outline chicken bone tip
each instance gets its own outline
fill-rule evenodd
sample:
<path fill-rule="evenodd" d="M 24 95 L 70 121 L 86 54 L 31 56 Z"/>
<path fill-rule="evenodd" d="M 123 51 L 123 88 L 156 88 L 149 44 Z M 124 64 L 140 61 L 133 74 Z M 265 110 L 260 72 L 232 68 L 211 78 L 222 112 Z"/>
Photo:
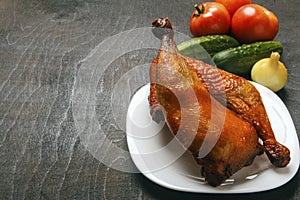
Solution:
<path fill-rule="evenodd" d="M 167 34 L 171 36 L 172 38 L 174 34 L 171 22 L 168 17 L 163 18 L 161 17 L 162 18 L 157 18 L 152 21 L 152 31 L 157 38 L 161 39 L 162 37 L 163 36 Z"/>

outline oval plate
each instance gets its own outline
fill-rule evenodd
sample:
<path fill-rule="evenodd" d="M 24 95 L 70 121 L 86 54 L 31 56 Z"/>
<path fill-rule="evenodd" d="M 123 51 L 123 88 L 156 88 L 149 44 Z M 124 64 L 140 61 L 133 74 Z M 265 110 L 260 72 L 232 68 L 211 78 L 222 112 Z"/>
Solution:
<path fill-rule="evenodd" d="M 139 171 L 152 181 L 167 188 L 179 191 L 202 193 L 249 193 L 270 190 L 283 185 L 293 178 L 298 171 L 300 155 L 299 152 L 299 143 L 296 131 L 291 117 L 286 107 L 279 97 L 272 91 L 256 83 L 252 83 L 257 88 L 260 93 L 268 115 L 277 140 L 289 148 L 291 155 L 291 160 L 288 166 L 284 168 L 274 168 L 270 163 L 265 155 L 258 156 L 251 165 L 242 169 L 235 174 L 222 185 L 217 187 L 212 187 L 205 183 L 204 179 L 200 175 L 200 168 L 189 153 L 184 151 L 171 134 L 163 122 L 157 124 L 151 120 L 148 99 L 150 85 L 148 84 L 139 89 L 134 95 L 131 100 L 128 110 L 126 122 L 126 133 L 128 146 L 132 159 Z"/>

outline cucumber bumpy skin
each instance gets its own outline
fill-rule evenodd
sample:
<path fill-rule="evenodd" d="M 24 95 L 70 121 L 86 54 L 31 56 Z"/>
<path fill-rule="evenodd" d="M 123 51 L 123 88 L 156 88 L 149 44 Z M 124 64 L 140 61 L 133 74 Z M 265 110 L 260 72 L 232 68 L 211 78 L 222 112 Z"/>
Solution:
<path fill-rule="evenodd" d="M 210 57 L 214 56 L 217 52 L 230 48 L 239 46 L 239 45 L 238 41 L 234 38 L 230 36 L 226 35 L 207 35 L 209 36 L 204 36 L 192 38 L 181 43 L 177 45 L 178 50 L 184 55 L 190 57 L 200 60 L 204 58 Z"/>
<path fill-rule="evenodd" d="M 277 52 L 282 55 L 283 48 L 280 42 L 276 41 L 263 41 L 261 42 L 257 42 L 250 44 L 246 44 L 236 47 L 221 51 L 214 55 L 212 59 L 216 66 L 224 70 L 243 77 L 250 79 L 250 75 L 252 67 L 257 61 L 270 56 L 272 52 Z"/>

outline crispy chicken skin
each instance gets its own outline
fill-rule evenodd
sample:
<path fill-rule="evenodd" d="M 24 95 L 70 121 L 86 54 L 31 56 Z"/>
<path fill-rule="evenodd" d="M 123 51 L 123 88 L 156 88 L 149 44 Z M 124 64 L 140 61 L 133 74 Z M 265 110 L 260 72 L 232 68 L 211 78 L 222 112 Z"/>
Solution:
<path fill-rule="evenodd" d="M 189 69 L 197 74 L 197 78 L 213 97 L 215 97 L 218 101 L 254 126 L 259 137 L 263 142 L 264 149 L 269 159 L 274 166 L 279 167 L 284 167 L 290 162 L 290 152 L 288 148 L 278 142 L 275 137 L 268 117 L 260 95 L 254 86 L 250 82 L 243 78 L 230 73 L 198 60 L 181 55 L 177 50 L 177 56 L 180 57 Z M 151 107 L 151 114 L 154 121 L 159 121 L 164 119 L 160 104 L 157 98 L 157 91 L 155 82 L 157 79 L 157 68 L 161 61 L 157 60 L 159 56 L 153 60 L 150 70 L 150 79 L 151 83 L 150 90 L 149 103 Z M 168 19 L 160 19 L 161 21 L 165 20 L 164 28 L 160 26 L 159 34 L 163 35 L 163 30 L 170 35 L 172 29 L 171 24 Z M 176 50 L 176 47 L 166 46 L 162 40 L 162 46 L 163 50 L 172 48 Z"/>
<path fill-rule="evenodd" d="M 158 116 L 165 120 L 170 130 L 185 148 L 189 150 L 196 160 L 202 167 L 202 173 L 209 185 L 216 186 L 221 184 L 228 178 L 243 167 L 251 163 L 256 156 L 262 153 L 262 148 L 258 140 L 258 136 L 255 127 L 250 123 L 212 97 L 207 88 L 201 80 L 192 64 L 183 56 L 178 51 L 175 43 L 173 39 L 173 33 L 170 21 L 166 18 L 161 18 L 153 21 L 153 32 L 157 37 L 161 39 L 161 47 L 156 58 L 153 62 L 151 69 L 151 89 L 149 99 L 152 114 L 155 120 L 161 120 Z M 162 114 L 160 117 L 158 113 Z"/>

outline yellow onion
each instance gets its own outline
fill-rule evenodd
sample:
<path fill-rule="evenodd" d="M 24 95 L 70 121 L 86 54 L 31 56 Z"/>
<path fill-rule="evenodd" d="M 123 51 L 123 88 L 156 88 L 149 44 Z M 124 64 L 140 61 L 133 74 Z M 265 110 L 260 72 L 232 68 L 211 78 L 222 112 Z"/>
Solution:
<path fill-rule="evenodd" d="M 251 76 L 252 80 L 270 89 L 275 92 L 276 92 L 283 88 L 287 82 L 288 76 L 287 70 L 283 63 L 279 60 L 281 55 L 277 52 L 272 52 L 270 58 L 266 58 L 262 59 L 255 63 L 251 71 Z"/>

